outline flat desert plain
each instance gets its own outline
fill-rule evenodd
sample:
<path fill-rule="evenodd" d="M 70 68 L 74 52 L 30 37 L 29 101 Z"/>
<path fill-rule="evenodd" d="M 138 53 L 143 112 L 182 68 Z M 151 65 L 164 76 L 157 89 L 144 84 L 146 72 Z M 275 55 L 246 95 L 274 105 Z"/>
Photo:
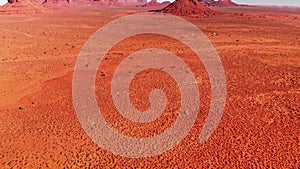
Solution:
<path fill-rule="evenodd" d="M 83 130 L 77 117 L 72 100 L 72 77 L 77 58 L 85 43 L 94 32 L 109 22 L 126 15 L 144 10 L 107 8 L 99 9 L 66 9 L 43 13 L 24 15 L 0 15 L 0 150 L 0 168 L 171 168 L 298 168 L 300 164 L 300 148 L 299 144 L 300 130 L 300 13 L 295 10 L 272 8 L 240 7 L 227 9 L 217 8 L 222 14 L 205 18 L 185 16 L 182 17 L 197 26 L 209 39 L 217 51 L 224 67 L 227 84 L 227 95 L 225 108 L 221 121 L 212 136 L 203 145 L 197 142 L 209 110 L 211 98 L 209 78 L 204 66 L 188 47 L 179 41 L 165 36 L 150 34 L 143 34 L 130 37 L 120 42 L 111 49 L 100 64 L 96 79 L 96 98 L 104 116 L 114 129 L 125 135 L 137 137 L 151 137 L 162 132 L 172 125 L 179 113 L 180 92 L 173 78 L 161 70 L 148 69 L 139 73 L 130 84 L 130 98 L 133 105 L 143 112 L 151 107 L 148 98 L 149 92 L 155 88 L 161 88 L 166 94 L 168 101 L 165 111 L 159 119 L 147 124 L 134 123 L 123 118 L 114 107 L 110 94 L 110 84 L 114 71 L 124 58 L 136 51 L 146 48 L 162 48 L 172 52 L 181 57 L 195 75 L 199 89 L 200 97 L 199 113 L 196 121 L 188 135 L 172 149 L 162 154 L 146 158 L 129 158 L 116 155 L 95 144 Z"/>

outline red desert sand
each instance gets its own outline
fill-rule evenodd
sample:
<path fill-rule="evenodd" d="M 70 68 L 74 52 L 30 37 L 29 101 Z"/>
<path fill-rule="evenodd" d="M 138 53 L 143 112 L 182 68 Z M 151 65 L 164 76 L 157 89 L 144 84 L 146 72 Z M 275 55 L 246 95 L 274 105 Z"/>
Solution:
<path fill-rule="evenodd" d="M 300 79 L 299 75 L 300 65 L 300 10 L 293 8 L 244 7 L 207 9 L 195 1 L 179 0 L 168 7 L 165 11 L 175 14 L 186 15 L 212 15 L 216 10 L 223 14 L 210 17 L 199 17 L 181 16 L 197 26 L 209 39 L 219 54 L 226 74 L 227 88 L 227 100 L 221 121 L 212 136 L 203 145 L 197 142 L 209 110 L 211 100 L 210 85 L 208 75 L 203 64 L 187 46 L 178 40 L 161 35 L 143 34 L 127 38 L 115 45 L 106 55 L 99 67 L 96 79 L 96 95 L 99 107 L 107 122 L 117 131 L 125 135 L 135 137 L 151 137 L 163 132 L 171 126 L 180 112 L 180 92 L 173 78 L 161 70 L 148 69 L 138 74 L 130 84 L 130 99 L 135 107 L 142 111 L 149 109 L 148 94 L 155 88 L 163 89 L 169 102 L 161 117 L 150 123 L 144 124 L 134 123 L 121 116 L 114 106 L 111 96 L 111 81 L 115 70 L 124 58 L 136 51 L 147 48 L 161 48 L 176 54 L 187 64 L 195 76 L 201 97 L 197 119 L 188 135 L 177 145 L 163 154 L 147 158 L 128 158 L 115 155 L 94 143 L 86 134 L 79 123 L 72 103 L 72 78 L 76 60 L 84 44 L 95 31 L 111 21 L 134 12 L 147 12 L 147 8 L 82 8 L 78 9 L 70 7 L 52 11 L 31 1 L 20 2 L 21 9 L 12 11 L 17 6 L 0 7 L 0 47 L 0 168 L 144 168 L 296 168 L 300 166 L 300 148 L 299 144 L 300 130 Z"/>

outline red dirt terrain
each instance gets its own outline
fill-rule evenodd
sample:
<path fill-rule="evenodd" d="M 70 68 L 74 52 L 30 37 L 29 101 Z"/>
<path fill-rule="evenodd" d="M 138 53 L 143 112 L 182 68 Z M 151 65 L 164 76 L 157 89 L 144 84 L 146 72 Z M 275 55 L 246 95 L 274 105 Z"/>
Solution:
<path fill-rule="evenodd" d="M 207 7 L 195 0 L 177 0 L 175 1 L 163 9 L 158 12 L 161 12 L 175 15 L 182 16 L 189 15 L 193 15 L 205 17 L 212 16 L 216 14 L 216 12 Z"/>
<path fill-rule="evenodd" d="M 282 8 L 218 8 L 223 14 L 210 17 L 183 17 L 198 27 L 210 40 L 219 54 L 226 74 L 227 88 L 227 100 L 222 118 L 215 132 L 205 144 L 199 144 L 198 139 L 209 110 L 211 96 L 208 75 L 202 63 L 186 45 L 179 41 L 165 36 L 149 34 L 138 35 L 125 39 L 114 46 L 106 55 L 99 67 L 96 79 L 96 95 L 98 103 L 107 121 L 115 129 L 123 134 L 138 137 L 149 137 L 160 133 L 172 125 L 179 113 L 180 94 L 174 80 L 160 70 L 145 70 L 136 76 L 130 86 L 132 104 L 143 111 L 149 108 L 148 93 L 156 87 L 164 90 L 169 103 L 162 117 L 152 123 L 146 124 L 136 124 L 124 119 L 114 108 L 110 94 L 110 82 L 115 70 L 122 60 L 130 54 L 144 48 L 162 48 L 178 55 L 190 68 L 196 78 L 201 98 L 196 122 L 186 137 L 172 149 L 160 155 L 147 158 L 128 158 L 115 155 L 94 143 L 82 129 L 73 106 L 72 97 L 72 80 L 75 62 L 84 44 L 96 30 L 113 20 L 133 12 L 141 12 L 141 9 L 86 9 L 68 10 L 64 9 L 51 13 L 40 13 L 33 15 L 0 15 L 0 161 L 0 168 L 152 168 L 295 168 L 299 168 L 300 164 L 299 128 L 300 124 L 300 56 L 300 15 L 299 10 L 287 11 Z M 191 1 L 178 1 L 166 10 L 181 14 L 186 13 L 174 9 L 179 2 L 183 6 L 195 3 Z M 200 8 L 212 12 L 201 6 L 194 9 Z"/>

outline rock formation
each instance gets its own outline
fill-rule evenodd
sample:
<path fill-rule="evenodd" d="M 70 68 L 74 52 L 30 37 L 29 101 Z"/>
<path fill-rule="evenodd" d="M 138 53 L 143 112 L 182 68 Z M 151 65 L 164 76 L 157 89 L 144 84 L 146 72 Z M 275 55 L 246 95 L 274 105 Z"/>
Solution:
<path fill-rule="evenodd" d="M 6 4 L 0 8 L 0 13 L 3 14 L 32 14 L 39 13 L 43 12 L 43 7 L 39 4 L 33 0 L 9 0 L 7 4 Z"/>
<path fill-rule="evenodd" d="M 176 1 L 168 5 L 168 6 L 158 12 L 168 13 L 170 14 L 182 16 L 187 15 L 191 15 L 204 16 L 206 17 L 215 15 L 216 13 L 215 11 L 207 7 L 200 3 L 196 0 L 176 0 Z"/>
<path fill-rule="evenodd" d="M 205 5 L 208 6 L 217 6 L 221 7 L 226 6 L 237 6 L 239 5 L 235 3 L 230 0 L 217 0 L 219 1 L 211 0 L 201 0 L 200 2 Z"/>

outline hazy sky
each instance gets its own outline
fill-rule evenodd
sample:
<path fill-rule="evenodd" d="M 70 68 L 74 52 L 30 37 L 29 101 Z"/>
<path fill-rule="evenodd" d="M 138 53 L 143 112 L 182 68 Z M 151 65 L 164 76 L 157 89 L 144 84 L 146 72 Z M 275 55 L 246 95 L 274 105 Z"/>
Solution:
<path fill-rule="evenodd" d="M 252 5 L 274 5 L 291 6 L 300 6 L 300 0 L 231 0 L 237 3 L 247 4 Z"/>
<path fill-rule="evenodd" d="M 232 0 L 233 2 L 245 4 L 254 5 L 275 5 L 292 6 L 300 6 L 300 0 Z M 165 1 L 167 0 L 158 0 L 156 1 L 161 2 Z M 176 0 L 168 0 L 172 2 Z M 150 1 L 152 0 L 148 0 L 146 1 Z"/>
<path fill-rule="evenodd" d="M 7 0 L 0 0 L 0 6 L 1 6 L 7 3 Z"/>

